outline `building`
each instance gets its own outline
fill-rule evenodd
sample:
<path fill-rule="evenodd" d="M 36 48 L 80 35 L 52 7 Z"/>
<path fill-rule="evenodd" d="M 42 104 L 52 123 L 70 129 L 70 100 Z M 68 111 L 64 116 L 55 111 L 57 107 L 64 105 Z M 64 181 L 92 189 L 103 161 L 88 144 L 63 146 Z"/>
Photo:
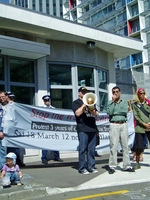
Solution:
<path fill-rule="evenodd" d="M 150 97 L 149 82 L 150 49 L 150 24 L 150 17 L 149 13 L 150 5 L 150 0 L 56 0 L 48 0 L 44 1 L 40 0 L 3 0 L 15 5 L 45 13 L 56 16 L 79 23 L 98 28 L 98 29 L 105 30 L 125 36 L 141 39 L 143 42 L 143 46 L 144 50 L 142 52 L 125 57 L 121 58 L 115 60 L 116 76 L 116 82 L 120 87 L 126 95 L 127 100 L 131 95 L 135 93 L 137 87 L 144 87 L 146 90 L 149 97 Z M 122 76 L 127 78 L 121 78 Z"/>
<path fill-rule="evenodd" d="M 115 61 L 117 83 L 122 89 L 126 94 L 132 86 L 134 93 L 136 87 L 144 87 L 146 90 L 149 97 L 150 97 L 150 86 L 149 82 L 150 76 L 149 77 L 150 55 L 150 4 L 150 0 L 69 0 L 71 1 L 66 0 L 64 3 L 64 9 L 63 11 L 65 19 L 71 20 L 98 28 L 99 29 L 107 30 L 111 32 L 134 38 L 142 39 L 143 45 L 144 50 L 142 52 L 128 56 L 129 57 L 124 57 Z M 123 80 L 122 77 L 127 76 Z"/>
<path fill-rule="evenodd" d="M 42 12 L 32 10 L 9 4 L 3 1 L 0 4 L 1 13 L 0 11 L 0 88 L 6 90 L 15 92 L 17 97 L 15 101 L 32 105 L 43 106 L 42 96 L 46 94 L 50 94 L 52 98 L 52 105 L 58 108 L 62 108 L 71 109 L 72 101 L 78 97 L 77 91 L 80 86 L 86 86 L 88 90 L 94 92 L 97 96 L 97 106 L 103 105 L 106 106 L 108 98 L 111 99 L 111 89 L 116 83 L 114 64 L 114 60 L 124 56 L 141 52 L 143 49 L 142 41 L 132 38 L 124 37 L 82 24 L 77 23 L 62 19 L 59 17 L 49 15 Z"/>

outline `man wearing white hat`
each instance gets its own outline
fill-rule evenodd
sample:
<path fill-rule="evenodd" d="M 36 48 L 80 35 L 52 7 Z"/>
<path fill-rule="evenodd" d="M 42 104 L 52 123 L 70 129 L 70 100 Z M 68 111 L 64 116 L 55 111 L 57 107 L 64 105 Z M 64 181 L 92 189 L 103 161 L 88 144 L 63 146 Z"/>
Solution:
<path fill-rule="evenodd" d="M 50 95 L 44 95 L 42 98 L 42 99 L 44 103 L 44 107 L 51 108 L 56 108 L 51 105 L 51 99 Z M 42 150 L 42 155 L 41 159 L 43 164 L 48 164 L 47 156 L 48 150 Z M 59 151 L 53 151 L 54 159 L 52 160 L 56 161 L 63 162 L 63 161 L 60 157 Z"/>

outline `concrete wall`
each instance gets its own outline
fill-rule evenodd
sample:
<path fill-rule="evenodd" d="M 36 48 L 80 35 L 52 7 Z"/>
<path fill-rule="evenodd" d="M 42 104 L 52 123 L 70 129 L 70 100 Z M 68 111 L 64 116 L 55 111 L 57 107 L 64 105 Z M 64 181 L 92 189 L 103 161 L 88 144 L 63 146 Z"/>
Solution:
<path fill-rule="evenodd" d="M 108 53 L 98 48 L 91 49 L 87 47 L 88 46 L 83 44 L 72 42 L 54 41 L 50 40 L 46 42 L 46 43 L 50 45 L 51 53 L 47 58 L 48 61 L 59 61 L 76 62 L 96 66 L 102 67 L 103 68 L 108 69 Z M 114 69 L 114 66 L 111 67 Z"/>

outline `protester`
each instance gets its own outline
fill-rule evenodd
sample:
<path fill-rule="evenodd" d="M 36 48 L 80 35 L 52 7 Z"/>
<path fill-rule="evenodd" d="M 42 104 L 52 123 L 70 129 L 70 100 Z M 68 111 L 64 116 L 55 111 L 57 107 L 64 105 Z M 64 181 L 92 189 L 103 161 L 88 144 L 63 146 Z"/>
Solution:
<path fill-rule="evenodd" d="M 11 147 L 7 147 L 7 153 L 11 152 L 15 153 L 17 157 L 16 162 L 19 166 L 25 166 L 25 165 L 22 161 L 20 155 L 20 149 L 19 148 Z M 16 97 L 15 93 L 9 91 L 8 93 L 7 91 L 8 99 L 7 100 L 9 104 L 13 104 L 13 103 L 15 100 L 15 95 Z"/>
<path fill-rule="evenodd" d="M 15 100 L 15 93 L 8 91 L 10 92 L 7 92 L 8 97 L 8 101 L 10 104 L 14 102 Z"/>
<path fill-rule="evenodd" d="M 8 103 L 7 99 L 8 101 L 8 96 L 6 92 L 4 91 L 0 91 L 0 104 L 1 102 L 0 109 L 0 169 L 2 168 L 5 162 L 6 150 L 6 146 L 5 148 L 2 144 L 2 140 L 4 137 L 2 125 L 3 121 L 3 117 L 6 111 L 7 103 Z"/>
<path fill-rule="evenodd" d="M 9 153 L 5 156 L 6 160 L 6 164 L 4 164 L 3 168 L 2 166 L 1 174 L 0 178 L 3 179 L 8 178 L 4 181 L 5 180 L 2 180 L 3 186 L 7 187 L 11 185 L 9 184 L 16 184 L 17 186 L 21 186 L 22 184 L 20 179 L 23 177 L 22 172 L 20 170 L 19 165 L 16 164 L 16 155 L 13 153 L 11 152 Z M 6 180 L 7 182 L 7 183 L 5 182 Z"/>
<path fill-rule="evenodd" d="M 109 174 L 113 174 L 115 171 L 116 166 L 117 168 L 117 150 L 119 142 L 120 140 L 122 148 L 123 152 L 123 171 L 130 172 L 134 172 L 134 169 L 131 167 L 130 162 L 129 156 L 128 139 L 128 127 L 126 122 L 127 122 L 128 105 L 127 101 L 123 100 L 121 97 L 121 92 L 119 87 L 116 86 L 112 88 L 112 100 L 108 103 L 107 112 L 108 116 L 109 114 L 110 125 L 110 129 L 109 133 L 110 137 L 110 148 L 109 167 Z"/>
<path fill-rule="evenodd" d="M 45 95 L 42 97 L 43 103 L 44 101 L 44 106 L 48 108 L 54 108 L 51 104 L 51 99 L 50 95 Z M 42 155 L 41 159 L 43 164 L 48 164 L 47 156 L 48 150 L 42 150 Z M 54 159 L 52 160 L 56 161 L 63 162 L 63 161 L 60 157 L 59 151 L 53 151 Z"/>
<path fill-rule="evenodd" d="M 90 173 L 88 172 L 94 173 L 98 173 L 98 172 L 95 168 L 95 161 L 94 154 L 96 143 L 96 137 L 97 129 L 96 122 L 95 118 L 98 116 L 98 112 L 96 108 L 95 108 L 92 110 L 86 106 L 83 102 L 83 96 L 87 93 L 87 89 L 84 87 L 80 87 L 78 91 L 78 99 L 75 100 L 72 105 L 72 108 L 75 115 L 77 125 L 76 129 L 78 134 L 79 144 L 79 165 L 78 169 L 79 173 L 85 174 L 85 175 Z"/>
<path fill-rule="evenodd" d="M 135 121 L 135 138 L 134 145 L 133 149 L 134 149 L 136 153 L 135 155 L 136 163 L 134 167 L 135 170 L 141 168 L 140 163 L 139 163 L 141 160 L 140 156 L 144 150 L 144 145 L 145 132 L 149 142 L 150 140 L 150 117 L 149 119 L 150 113 L 150 105 L 149 101 L 146 97 L 145 91 L 143 88 L 139 88 L 136 93 L 136 96 L 135 103 L 133 103 L 133 110 Z"/>

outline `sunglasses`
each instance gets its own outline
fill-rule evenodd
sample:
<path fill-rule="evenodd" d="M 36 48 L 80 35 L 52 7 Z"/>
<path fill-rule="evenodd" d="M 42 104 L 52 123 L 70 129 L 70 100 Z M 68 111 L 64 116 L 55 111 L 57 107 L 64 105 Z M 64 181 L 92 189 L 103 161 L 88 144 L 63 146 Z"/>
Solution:
<path fill-rule="evenodd" d="M 142 92 L 138 94 L 140 94 L 140 95 L 144 94 L 145 96 L 145 94 L 146 93 Z"/>
<path fill-rule="evenodd" d="M 113 94 L 118 93 L 119 93 L 119 90 L 115 91 L 112 91 Z"/>
<path fill-rule="evenodd" d="M 44 102 L 49 101 L 49 99 L 45 99 Z"/>

